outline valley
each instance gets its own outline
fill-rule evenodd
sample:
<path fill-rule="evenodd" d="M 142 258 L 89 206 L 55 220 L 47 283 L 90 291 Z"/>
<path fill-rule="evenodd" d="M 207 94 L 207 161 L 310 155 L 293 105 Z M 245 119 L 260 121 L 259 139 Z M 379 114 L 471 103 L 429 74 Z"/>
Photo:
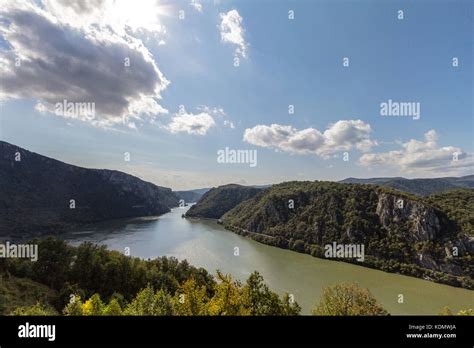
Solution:
<path fill-rule="evenodd" d="M 363 288 L 368 288 L 391 314 L 402 315 L 438 314 L 445 305 L 455 310 L 471 308 L 474 303 L 474 291 L 435 283 L 431 281 L 373 269 L 354 264 L 316 258 L 309 255 L 266 245 L 226 230 L 214 220 L 182 219 L 180 215 L 187 211 L 189 207 L 173 208 L 171 212 L 156 218 L 130 219 L 100 223 L 86 228 L 80 228 L 64 235 L 64 239 L 73 245 L 78 245 L 83 242 L 90 242 L 100 244 L 123 253 L 126 246 L 130 248 L 131 255 L 146 259 L 162 256 L 176 257 L 198 267 L 202 267 L 214 275 L 217 269 L 243 282 L 255 269 L 261 274 L 271 289 L 282 295 L 286 292 L 294 295 L 295 299 L 302 308 L 302 314 L 310 314 L 324 287 L 343 282 L 354 282 Z M 404 303 L 398 303 L 398 294 L 404 294 Z M 234 247 L 239 247 L 239 256 L 234 255 Z"/>

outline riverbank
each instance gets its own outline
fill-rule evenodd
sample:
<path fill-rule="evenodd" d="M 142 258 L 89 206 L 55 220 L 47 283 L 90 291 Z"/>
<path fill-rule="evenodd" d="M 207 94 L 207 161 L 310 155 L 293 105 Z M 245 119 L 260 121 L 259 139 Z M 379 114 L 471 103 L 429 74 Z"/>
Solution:
<path fill-rule="evenodd" d="M 325 251 L 324 248 L 318 245 L 305 243 L 299 243 L 288 240 L 281 237 L 276 237 L 250 231 L 221 222 L 220 223 L 228 230 L 237 234 L 267 245 L 311 255 L 318 258 L 344 262 L 358 265 L 391 273 L 395 273 L 422 279 L 465 289 L 474 290 L 474 280 L 467 277 L 458 277 L 443 273 L 423 268 L 417 265 L 397 262 L 393 260 L 382 260 L 366 254 L 363 261 L 358 261 L 352 258 L 333 258 L 329 259 L 324 256 Z"/>
<path fill-rule="evenodd" d="M 394 273 L 390 273 L 358 265 L 330 260 L 271 246 L 237 234 L 226 229 L 214 220 L 183 219 L 180 215 L 188 209 L 176 208 L 153 221 L 138 219 L 123 220 L 118 223 L 104 223 L 85 229 L 79 229 L 63 236 L 69 243 L 76 246 L 83 242 L 103 245 L 123 253 L 126 247 L 130 255 L 144 259 L 152 259 L 163 256 L 175 257 L 179 260 L 186 260 L 191 264 L 205 269 L 214 275 L 217 269 L 243 282 L 256 270 L 261 274 L 270 288 L 281 295 L 286 292 L 294 295 L 295 299 L 302 307 L 302 314 L 310 314 L 324 288 L 342 282 L 355 283 L 362 288 L 369 289 L 388 311 L 394 315 L 429 315 L 438 314 L 446 305 L 454 311 L 472 307 L 474 291 L 450 286 Z M 398 294 L 404 294 L 405 303 L 398 303 Z M 237 257 L 234 252 L 236 247 L 240 249 Z"/>
<path fill-rule="evenodd" d="M 317 258 L 336 261 L 340 261 L 379 270 L 386 272 L 400 274 L 451 286 L 458 287 L 470 290 L 474 290 L 474 280 L 464 277 L 459 277 L 423 268 L 417 265 L 397 262 L 393 260 L 381 260 L 369 255 L 365 256 L 363 261 L 358 261 L 352 258 L 333 258 L 329 259 L 324 256 L 325 251 L 324 248 L 318 245 L 305 243 L 298 243 L 282 238 L 254 232 L 224 223 L 221 219 L 216 219 L 192 217 L 185 217 L 185 219 L 214 221 L 222 226 L 226 229 L 241 236 L 246 237 L 263 244 L 310 255 Z"/>

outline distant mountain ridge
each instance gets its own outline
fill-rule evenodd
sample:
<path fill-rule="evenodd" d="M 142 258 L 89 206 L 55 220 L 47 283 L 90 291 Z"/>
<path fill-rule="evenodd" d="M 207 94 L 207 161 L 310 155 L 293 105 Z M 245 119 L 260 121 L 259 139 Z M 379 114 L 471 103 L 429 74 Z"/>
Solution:
<path fill-rule="evenodd" d="M 160 215 L 170 211 L 170 208 L 178 205 L 178 197 L 168 188 L 158 186 L 125 173 L 113 170 L 84 168 L 68 164 L 24 149 L 0 140 L 0 233 L 16 235 L 20 234 L 53 233 L 59 232 L 73 225 L 88 223 L 111 219 L 143 216 Z"/>
<path fill-rule="evenodd" d="M 467 175 L 469 176 L 457 177 L 429 178 L 417 179 L 408 179 L 401 177 L 388 177 L 360 179 L 356 178 L 349 178 L 339 181 L 340 183 L 365 184 L 373 184 L 393 188 L 405 192 L 424 196 L 460 188 L 474 189 L 474 175 Z"/>
<path fill-rule="evenodd" d="M 202 194 L 192 190 L 188 190 L 190 191 L 173 191 L 178 197 L 179 199 L 184 201 L 184 203 L 194 203 L 198 201 L 202 196 Z"/>

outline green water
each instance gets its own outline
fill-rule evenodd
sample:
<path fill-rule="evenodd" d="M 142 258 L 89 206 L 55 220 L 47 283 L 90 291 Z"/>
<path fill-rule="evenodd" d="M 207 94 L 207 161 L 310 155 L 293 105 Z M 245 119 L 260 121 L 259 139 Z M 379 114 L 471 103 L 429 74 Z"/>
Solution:
<path fill-rule="evenodd" d="M 88 241 L 106 245 L 110 248 L 121 251 L 128 246 L 132 255 L 144 258 L 152 258 L 166 255 L 188 260 L 192 265 L 204 267 L 211 273 L 218 269 L 244 281 L 254 270 L 258 270 L 272 290 L 281 293 L 287 292 L 294 294 L 296 301 L 301 305 L 304 314 L 309 314 L 321 294 L 323 287 L 340 282 L 356 282 L 360 287 L 368 288 L 391 314 L 437 314 L 445 305 L 454 310 L 474 307 L 474 291 L 447 286 L 415 278 L 379 271 L 341 262 L 323 260 L 306 255 L 265 245 L 227 231 L 213 221 L 191 221 L 180 217 L 188 208 L 176 208 L 172 212 L 157 218 L 136 219 L 116 221 L 98 224 L 90 228 L 67 234 L 65 238 L 73 244 Z M 398 303 L 399 294 L 403 295 L 404 303 Z M 239 256 L 234 255 L 235 247 L 239 247 Z"/>

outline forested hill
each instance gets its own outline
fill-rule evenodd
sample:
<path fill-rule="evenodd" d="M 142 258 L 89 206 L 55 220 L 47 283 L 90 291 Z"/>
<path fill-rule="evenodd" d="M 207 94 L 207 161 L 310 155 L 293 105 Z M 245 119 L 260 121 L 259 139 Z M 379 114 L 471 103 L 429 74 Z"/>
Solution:
<path fill-rule="evenodd" d="M 230 184 L 228 185 L 220 186 L 216 188 L 213 188 L 204 194 L 197 204 L 191 207 L 186 214 L 187 217 L 195 217 L 204 218 L 219 219 L 222 215 L 242 202 L 253 197 L 263 189 L 253 187 L 243 186 L 235 184 Z"/>
<path fill-rule="evenodd" d="M 449 218 L 457 223 L 465 233 L 473 237 L 474 238 L 474 189 L 458 189 L 436 194 L 434 194 L 427 197 L 428 201 L 434 206 L 446 213 Z"/>
<path fill-rule="evenodd" d="M 444 206 L 450 205 L 449 199 L 441 201 L 436 205 L 429 199 L 373 185 L 345 184 L 330 182 L 287 182 L 272 187 L 233 208 L 222 217 L 223 224 L 229 229 L 264 243 L 311 254 L 320 257 L 324 257 L 324 246 L 335 242 L 339 244 L 362 244 L 365 248 L 365 259 L 362 263 L 369 266 L 393 272 L 398 272 L 431 279 L 455 285 L 473 288 L 474 269 L 473 271 L 474 238 L 467 235 L 474 221 L 458 217 L 463 215 L 456 213 L 454 206 L 459 197 L 452 201 L 453 212 Z M 472 203 L 472 190 L 461 190 L 456 194 Z M 359 262 L 352 259 L 344 259 L 349 262 Z M 453 250 L 457 250 L 458 255 L 453 255 Z"/>
<path fill-rule="evenodd" d="M 178 205 L 178 197 L 168 188 L 160 187 L 119 171 L 100 169 L 89 169 L 67 164 L 26 150 L 17 146 L 4 142 L 0 142 L 0 230 L 1 234 L 18 235 L 41 233 L 57 233 L 75 224 L 87 223 L 110 219 L 140 216 L 158 215 L 168 212 L 170 208 Z"/>
<path fill-rule="evenodd" d="M 218 271 L 215 277 L 202 268 L 197 268 L 191 265 L 185 260 L 180 261 L 165 256 L 146 260 L 127 256 L 117 251 L 109 251 L 105 247 L 88 243 L 84 243 L 77 247 L 72 247 L 64 241 L 51 238 L 38 240 L 38 253 L 42 256 L 35 262 L 19 258 L 0 258 L 0 315 L 59 315 L 114 316 L 121 315 L 134 316 L 138 315 L 155 316 L 250 315 L 298 315 L 301 309 L 296 301 L 291 301 L 288 293 L 282 296 L 270 290 L 259 273 L 254 271 L 244 283 Z M 371 302 L 366 304 L 364 314 L 371 314 Z"/>
<path fill-rule="evenodd" d="M 474 175 L 468 175 L 470 176 L 419 179 L 408 179 L 400 177 L 388 178 L 372 178 L 366 179 L 348 178 L 339 182 L 344 183 L 372 184 L 388 187 L 409 193 L 420 195 L 428 195 L 447 191 L 460 188 L 467 188 L 474 189 Z"/>

